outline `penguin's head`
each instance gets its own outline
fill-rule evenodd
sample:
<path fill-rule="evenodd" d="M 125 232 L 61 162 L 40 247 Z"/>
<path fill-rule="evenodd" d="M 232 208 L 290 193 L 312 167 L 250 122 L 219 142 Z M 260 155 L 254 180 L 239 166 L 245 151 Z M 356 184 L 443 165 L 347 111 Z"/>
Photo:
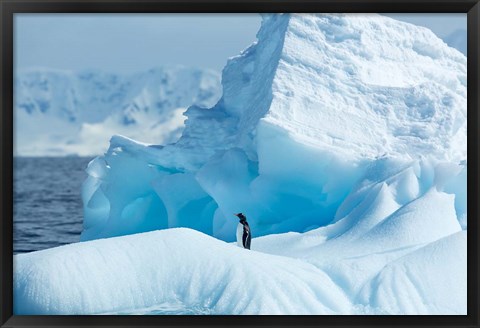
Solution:
<path fill-rule="evenodd" d="M 242 213 L 239 213 L 235 214 L 240 220 L 241 221 L 246 221 L 246 218 L 244 214 Z"/>

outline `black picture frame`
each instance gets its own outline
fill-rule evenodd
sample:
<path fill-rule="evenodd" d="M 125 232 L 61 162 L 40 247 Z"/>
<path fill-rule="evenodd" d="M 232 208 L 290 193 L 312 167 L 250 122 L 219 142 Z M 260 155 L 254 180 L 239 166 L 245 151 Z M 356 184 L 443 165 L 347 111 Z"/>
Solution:
<path fill-rule="evenodd" d="M 441 327 L 479 327 L 479 271 L 480 255 L 478 239 L 480 235 L 479 224 L 479 152 L 480 68 L 478 64 L 480 55 L 479 41 L 480 21 L 480 5 L 478 0 L 358 0 L 199 0 L 124 0 L 76 1 L 54 0 L 0 0 L 1 24 L 1 77 L 0 82 L 1 114 L 1 163 L 0 167 L 1 249 L 0 273 L 1 286 L 0 327 L 123 327 L 216 326 L 248 326 L 252 327 L 283 326 L 361 327 L 380 326 L 418 327 L 422 326 Z M 263 12 L 290 12 L 397 13 L 468 13 L 467 23 L 468 45 L 467 51 L 468 103 L 468 194 L 468 312 L 467 316 L 443 315 L 405 316 L 362 315 L 328 316 L 193 316 L 94 316 L 17 316 L 13 315 L 13 174 L 13 43 L 14 36 L 13 17 L 15 13 L 258 13 Z"/>

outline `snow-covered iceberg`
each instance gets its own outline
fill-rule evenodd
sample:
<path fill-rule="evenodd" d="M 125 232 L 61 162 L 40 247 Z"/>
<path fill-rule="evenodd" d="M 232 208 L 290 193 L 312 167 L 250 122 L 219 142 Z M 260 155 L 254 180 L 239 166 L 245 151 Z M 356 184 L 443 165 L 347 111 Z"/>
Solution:
<path fill-rule="evenodd" d="M 401 207 L 434 187 L 456 195 L 457 216 L 465 224 L 466 190 L 466 58 L 458 51 L 449 47 L 429 30 L 378 15 L 266 15 L 263 20 L 257 42 L 236 57 L 230 59 L 223 72 L 223 96 L 212 109 L 188 108 L 185 131 L 177 143 L 165 146 L 146 145 L 118 136 L 113 136 L 108 152 L 90 163 L 83 192 L 85 223 L 82 240 L 114 236 L 170 227 L 190 227 L 227 241 L 233 240 L 235 221 L 232 213 L 246 212 L 256 236 L 291 231 L 303 231 L 330 223 L 348 214 L 348 206 L 343 203 L 350 194 L 372 179 L 391 179 L 387 184 L 395 184 L 395 200 Z M 453 163 L 446 169 L 441 169 L 442 163 Z"/>
<path fill-rule="evenodd" d="M 236 57 L 230 59 L 222 74 L 223 96 L 213 108 L 189 107 L 183 136 L 174 144 L 161 146 L 141 143 L 121 136 L 112 136 L 108 152 L 90 162 L 82 193 L 84 204 L 84 229 L 81 243 L 15 257 L 15 310 L 17 314 L 38 313 L 271 314 L 466 314 L 466 191 L 467 171 L 466 134 L 466 57 L 446 45 L 429 30 L 378 15 L 280 14 L 264 16 L 257 42 Z M 253 232 L 252 252 L 235 247 L 236 212 L 245 212 Z"/>
<path fill-rule="evenodd" d="M 466 314 L 466 231 L 455 233 L 424 246 L 367 254 L 351 249 L 347 257 L 339 251 L 334 254 L 341 256 L 334 260 L 333 255 L 322 258 L 328 253 L 315 249 L 321 246 L 323 230 L 305 236 L 293 233 L 253 239 L 251 252 L 190 229 L 176 228 L 80 243 L 14 256 L 14 311 L 16 315 L 29 314 Z M 280 253 L 285 252 L 289 255 L 267 254 L 269 252 Z"/>

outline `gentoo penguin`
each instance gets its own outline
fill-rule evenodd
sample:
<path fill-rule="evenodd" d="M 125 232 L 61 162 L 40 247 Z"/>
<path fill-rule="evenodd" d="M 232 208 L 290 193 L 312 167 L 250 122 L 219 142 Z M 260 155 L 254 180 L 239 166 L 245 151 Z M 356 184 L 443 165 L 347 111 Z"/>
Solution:
<path fill-rule="evenodd" d="M 237 234 L 236 232 L 238 246 L 243 248 L 250 249 L 251 239 L 251 231 L 248 223 L 246 220 L 246 216 L 241 213 L 237 213 L 236 216 L 240 219 L 239 223 L 237 227 Z"/>

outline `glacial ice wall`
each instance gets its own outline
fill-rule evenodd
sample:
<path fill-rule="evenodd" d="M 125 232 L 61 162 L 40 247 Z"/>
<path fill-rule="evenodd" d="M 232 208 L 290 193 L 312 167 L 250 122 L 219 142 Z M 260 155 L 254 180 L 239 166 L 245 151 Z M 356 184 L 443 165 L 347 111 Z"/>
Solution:
<path fill-rule="evenodd" d="M 292 231 L 303 232 L 345 219 L 358 206 L 357 192 L 366 194 L 371 181 L 382 181 L 392 188 L 393 199 L 399 208 L 435 190 L 453 197 L 449 203 L 459 223 L 466 228 L 466 58 L 455 49 L 450 48 L 427 29 L 377 15 L 328 15 L 281 14 L 265 15 L 255 43 L 238 56 L 230 59 L 222 72 L 223 96 L 212 109 L 203 109 L 193 106 L 188 109 L 185 131 L 177 143 L 165 146 L 147 145 L 119 136 L 112 137 L 109 150 L 90 163 L 83 191 L 85 220 L 82 241 L 173 227 L 190 227 L 227 241 L 233 241 L 236 222 L 233 212 L 246 213 L 255 236 Z"/>

